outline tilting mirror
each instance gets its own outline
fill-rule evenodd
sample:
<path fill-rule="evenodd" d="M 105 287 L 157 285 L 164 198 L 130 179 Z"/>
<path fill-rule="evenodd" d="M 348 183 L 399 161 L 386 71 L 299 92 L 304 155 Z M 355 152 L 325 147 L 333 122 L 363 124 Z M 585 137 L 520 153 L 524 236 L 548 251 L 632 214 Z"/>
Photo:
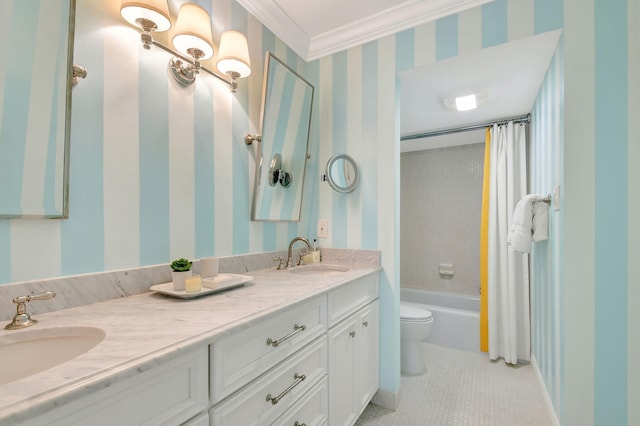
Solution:
<path fill-rule="evenodd" d="M 75 0 L 3 0 L 0 4 L 0 27 L 5 35 L 0 40 L 0 135 L 0 218 L 32 217 L 37 218 L 66 218 L 68 214 L 68 162 L 70 127 L 71 86 Z"/>
<path fill-rule="evenodd" d="M 261 137 L 253 140 L 259 141 L 257 150 L 252 213 L 252 220 L 269 221 L 299 221 L 304 183 L 314 87 L 284 63 L 271 53 L 267 51 L 263 92 L 263 99 L 261 125 Z"/>

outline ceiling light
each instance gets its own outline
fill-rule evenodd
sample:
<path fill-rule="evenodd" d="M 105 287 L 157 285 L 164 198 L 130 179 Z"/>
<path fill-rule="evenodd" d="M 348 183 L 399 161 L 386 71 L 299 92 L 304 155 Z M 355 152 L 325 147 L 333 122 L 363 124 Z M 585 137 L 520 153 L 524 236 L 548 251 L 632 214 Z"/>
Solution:
<path fill-rule="evenodd" d="M 453 111 L 465 111 L 474 109 L 487 102 L 491 99 L 491 91 L 489 87 L 481 90 L 462 90 L 439 96 L 443 106 L 446 110 Z"/>
<path fill-rule="evenodd" d="M 455 100 L 456 107 L 458 111 L 465 111 L 477 108 L 476 97 L 475 93 L 467 96 L 456 97 Z"/>

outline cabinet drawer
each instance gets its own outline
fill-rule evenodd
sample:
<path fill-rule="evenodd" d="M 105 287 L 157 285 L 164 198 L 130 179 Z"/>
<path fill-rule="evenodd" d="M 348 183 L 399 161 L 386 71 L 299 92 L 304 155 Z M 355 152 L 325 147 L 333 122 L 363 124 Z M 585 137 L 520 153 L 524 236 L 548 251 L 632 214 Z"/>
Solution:
<path fill-rule="evenodd" d="M 349 284 L 330 292 L 328 296 L 328 311 L 329 327 L 346 318 L 354 312 L 378 297 L 378 274 L 374 274 L 358 279 Z"/>
<path fill-rule="evenodd" d="M 210 416 L 212 426 L 265 425 L 271 424 L 287 410 L 295 404 L 297 400 L 323 378 L 326 377 L 327 361 L 326 338 L 321 337 L 266 374 L 258 379 L 248 386 L 211 409 Z M 274 396 L 278 398 L 275 405 L 272 400 Z"/>
<path fill-rule="evenodd" d="M 211 403 L 215 404 L 223 399 L 324 333 L 327 329 L 326 310 L 326 297 L 322 296 L 271 317 L 259 323 L 212 344 L 210 348 L 211 384 Z"/>
<path fill-rule="evenodd" d="M 94 426 L 129 425 L 165 425 L 170 426 L 184 423 L 201 412 L 206 413 L 208 398 L 207 374 L 208 366 L 207 349 L 204 347 L 193 352 L 146 371 L 138 375 L 64 405 L 26 423 L 30 426 L 39 425 L 55 426 L 90 425 Z"/>
<path fill-rule="evenodd" d="M 293 426 L 297 423 L 309 426 L 320 426 L 326 424 L 328 417 L 328 395 L 327 378 L 326 376 L 303 396 L 288 410 L 271 425 Z"/>

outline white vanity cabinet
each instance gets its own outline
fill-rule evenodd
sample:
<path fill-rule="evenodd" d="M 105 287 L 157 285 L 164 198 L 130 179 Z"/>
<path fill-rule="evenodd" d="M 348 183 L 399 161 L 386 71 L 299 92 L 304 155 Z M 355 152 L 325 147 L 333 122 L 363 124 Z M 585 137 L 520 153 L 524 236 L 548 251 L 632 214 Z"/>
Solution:
<path fill-rule="evenodd" d="M 327 305 L 326 296 L 320 296 L 269 317 L 249 327 L 234 333 L 210 346 L 210 357 L 211 403 L 216 404 L 225 398 L 319 337 L 325 336 L 327 328 Z"/>
<path fill-rule="evenodd" d="M 201 426 L 207 421 L 206 411 L 208 399 L 208 352 L 206 346 L 150 369 L 114 385 L 77 399 L 70 403 L 54 409 L 21 425 L 30 426 L 81 426 L 90 425 L 94 426 L 133 425 L 160 425 L 173 426 L 183 424 Z"/>
<path fill-rule="evenodd" d="M 326 339 L 320 338 L 298 352 L 229 398 L 214 406 L 210 412 L 211 424 L 217 426 L 260 425 L 271 425 L 289 409 L 297 405 L 299 399 L 317 383 L 326 377 L 327 363 Z"/>
<path fill-rule="evenodd" d="M 378 388 L 379 333 L 378 304 L 378 274 L 371 274 L 344 285 L 326 294 L 269 317 L 262 321 L 212 344 L 210 348 L 211 408 L 209 412 L 211 426 L 264 425 L 323 425 L 336 426 L 354 423 Z"/>
<path fill-rule="evenodd" d="M 62 395 L 54 402 L 58 405 L 48 410 L 43 404 L 37 415 L 20 424 L 25 426 L 144 425 L 224 426 L 275 425 L 337 426 L 353 424 L 378 388 L 378 273 L 371 273 L 327 291 L 318 290 L 313 295 L 273 309 L 268 315 L 249 311 L 235 326 L 227 327 L 194 343 L 190 352 L 176 352 L 173 358 L 140 358 L 139 374 L 126 378 L 104 376 L 98 388 L 86 393 L 79 392 L 82 382 L 74 384 L 73 394 Z"/>
<path fill-rule="evenodd" d="M 209 413 L 212 426 L 260 425 L 278 424 L 280 416 L 292 409 L 301 408 L 300 399 L 327 376 L 327 345 L 326 341 L 327 319 L 327 296 L 323 295 L 271 316 L 243 330 L 234 333 L 210 346 L 210 357 L 211 402 L 213 406 Z M 326 407 L 323 412 L 312 414 L 313 418 L 326 419 Z M 315 402 L 315 407 L 322 407 Z"/>
<path fill-rule="evenodd" d="M 328 331 L 329 371 L 329 426 L 353 425 L 379 387 L 379 303 L 377 299 L 377 279 L 365 277 L 352 285 L 329 294 L 329 306 L 335 308 L 328 316 L 336 320 Z M 359 307 L 358 311 L 352 312 Z"/>

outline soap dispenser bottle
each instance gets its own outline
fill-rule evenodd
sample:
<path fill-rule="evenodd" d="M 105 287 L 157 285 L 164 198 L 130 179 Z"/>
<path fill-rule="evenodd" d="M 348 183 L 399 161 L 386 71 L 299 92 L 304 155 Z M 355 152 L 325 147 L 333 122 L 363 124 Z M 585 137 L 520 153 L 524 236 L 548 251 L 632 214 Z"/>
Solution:
<path fill-rule="evenodd" d="M 317 239 L 314 239 L 313 242 L 312 251 L 312 255 L 313 263 L 319 263 L 321 260 L 320 251 L 318 246 Z"/>

